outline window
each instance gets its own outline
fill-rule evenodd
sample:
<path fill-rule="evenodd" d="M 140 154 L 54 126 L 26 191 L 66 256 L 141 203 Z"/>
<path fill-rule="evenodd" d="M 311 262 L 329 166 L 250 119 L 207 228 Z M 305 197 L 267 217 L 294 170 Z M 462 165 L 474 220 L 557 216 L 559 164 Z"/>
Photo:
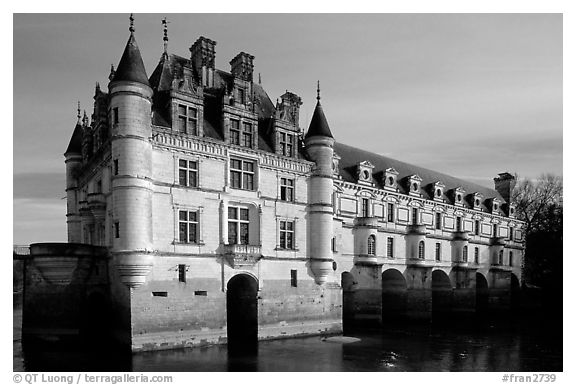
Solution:
<path fill-rule="evenodd" d="M 178 132 L 190 134 L 197 135 L 197 109 L 189 106 L 179 104 L 177 108 L 178 108 L 177 127 Z"/>
<path fill-rule="evenodd" d="M 475 247 L 474 252 L 474 263 L 477 264 L 479 263 L 479 248 L 477 247 Z"/>
<path fill-rule="evenodd" d="M 243 128 L 241 146 L 250 148 L 252 147 L 252 143 L 253 131 L 252 132 L 253 125 L 250 123 L 245 123 L 247 122 L 243 123 Z"/>
<path fill-rule="evenodd" d="M 412 224 L 415 225 L 419 224 L 419 213 L 417 208 L 412 208 Z"/>
<path fill-rule="evenodd" d="M 179 185 L 184 186 L 193 187 L 197 187 L 198 165 L 197 161 L 191 161 L 180 159 L 179 162 Z"/>
<path fill-rule="evenodd" d="M 474 229 L 474 233 L 475 235 L 479 235 L 480 231 L 480 222 L 479 220 L 475 220 Z"/>
<path fill-rule="evenodd" d="M 297 270 L 291 270 L 291 287 L 297 287 Z"/>
<path fill-rule="evenodd" d="M 435 228 L 439 230 L 443 229 L 442 228 L 442 214 L 438 212 L 437 212 L 435 216 Z"/>
<path fill-rule="evenodd" d="M 118 175 L 119 171 L 118 164 L 118 159 L 114 159 L 113 162 L 113 169 L 114 175 Z"/>
<path fill-rule="evenodd" d="M 279 142 L 280 153 L 285 156 L 289 156 L 290 157 L 294 155 L 294 146 L 293 144 L 294 136 L 286 133 L 280 133 L 280 138 Z"/>
<path fill-rule="evenodd" d="M 388 203 L 387 206 L 387 221 L 390 222 L 394 222 L 395 215 L 394 214 L 394 206 L 392 203 Z"/>
<path fill-rule="evenodd" d="M 493 237 L 497 237 L 499 236 L 498 231 L 498 226 L 499 225 L 495 224 L 493 226 Z"/>
<path fill-rule="evenodd" d="M 390 258 L 394 258 L 394 238 L 390 237 L 388 237 L 387 240 L 387 257 Z"/>
<path fill-rule="evenodd" d="M 118 107 L 114 107 L 116 108 L 113 108 L 112 118 L 113 120 L 113 124 L 118 124 L 119 122 L 119 116 L 118 111 L 119 111 Z"/>
<path fill-rule="evenodd" d="M 509 266 L 513 266 L 513 253 L 511 250 L 509 253 Z"/>
<path fill-rule="evenodd" d="M 120 238 L 119 227 L 119 222 L 114 222 L 114 234 L 115 238 Z"/>
<path fill-rule="evenodd" d="M 100 180 L 99 179 L 96 183 L 96 187 L 95 192 L 98 193 L 102 193 L 102 181 Z"/>
<path fill-rule="evenodd" d="M 230 120 L 230 143 L 236 145 L 240 145 L 240 128 L 239 121 L 237 120 Z"/>
<path fill-rule="evenodd" d="M 425 259 L 425 245 L 424 241 L 420 241 L 418 247 L 418 258 L 421 259 Z"/>
<path fill-rule="evenodd" d="M 178 267 L 178 272 L 179 282 L 186 282 L 186 265 L 184 264 L 179 264 Z"/>
<path fill-rule="evenodd" d="M 468 260 L 468 246 L 464 246 L 463 248 L 462 255 L 462 260 L 463 262 L 467 262 Z"/>
<path fill-rule="evenodd" d="M 509 227 L 509 240 L 511 240 L 511 242 L 514 238 L 513 233 L 514 229 L 513 227 Z"/>
<path fill-rule="evenodd" d="M 462 231 L 462 218 L 460 217 L 456 217 L 456 231 Z"/>
<path fill-rule="evenodd" d="M 242 88 L 238 88 L 237 91 L 237 95 L 238 103 L 243 104 L 245 104 L 245 90 Z"/>
<path fill-rule="evenodd" d="M 282 220 L 280 223 L 280 249 L 294 249 L 294 221 L 286 221 Z"/>
<path fill-rule="evenodd" d="M 280 192 L 280 199 L 284 201 L 294 201 L 294 179 L 282 178 L 281 177 Z"/>
<path fill-rule="evenodd" d="M 498 265 L 502 265 L 503 263 L 503 250 L 500 250 L 498 257 Z"/>
<path fill-rule="evenodd" d="M 230 161 L 230 183 L 232 188 L 247 190 L 254 190 L 254 176 L 255 162 L 253 161 L 232 158 Z"/>
<path fill-rule="evenodd" d="M 179 210 L 179 242 L 184 243 L 198 243 L 198 213 L 194 211 Z"/>
<path fill-rule="evenodd" d="M 228 244 L 249 244 L 249 208 L 229 207 L 228 210 Z"/>
<path fill-rule="evenodd" d="M 370 212 L 369 209 L 369 199 L 365 198 L 361 198 L 361 217 L 369 217 Z"/>
<path fill-rule="evenodd" d="M 367 247 L 367 254 L 370 255 L 375 255 L 376 253 L 376 240 L 374 235 L 370 235 L 368 238 Z"/>
<path fill-rule="evenodd" d="M 441 245 L 440 243 L 436 243 L 435 253 L 435 257 L 436 261 L 441 261 Z"/>

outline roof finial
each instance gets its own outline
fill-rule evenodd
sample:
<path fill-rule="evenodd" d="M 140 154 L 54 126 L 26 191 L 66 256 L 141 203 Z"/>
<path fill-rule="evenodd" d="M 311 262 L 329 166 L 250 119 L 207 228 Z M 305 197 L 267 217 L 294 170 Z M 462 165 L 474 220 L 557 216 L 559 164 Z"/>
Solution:
<path fill-rule="evenodd" d="M 262 74 L 258 73 L 258 84 L 261 85 L 261 75 Z"/>
<path fill-rule="evenodd" d="M 169 23 L 166 18 L 165 16 L 162 20 L 163 30 L 164 34 L 163 38 L 164 44 L 164 53 L 167 53 L 168 41 L 168 28 L 167 24 Z"/>
<path fill-rule="evenodd" d="M 320 95 L 320 83 L 318 79 L 317 84 L 317 101 L 319 102 L 321 98 Z"/>
<path fill-rule="evenodd" d="M 86 126 L 87 127 L 89 122 L 88 117 L 85 109 L 84 111 L 83 120 L 84 126 Z"/>
<path fill-rule="evenodd" d="M 134 20 L 133 13 L 131 13 L 130 16 L 130 24 L 129 31 L 132 33 L 136 32 L 135 31 L 134 24 Z"/>
<path fill-rule="evenodd" d="M 77 104 L 77 120 L 78 118 L 77 124 L 80 124 L 81 122 L 81 114 L 80 101 L 78 101 Z"/>

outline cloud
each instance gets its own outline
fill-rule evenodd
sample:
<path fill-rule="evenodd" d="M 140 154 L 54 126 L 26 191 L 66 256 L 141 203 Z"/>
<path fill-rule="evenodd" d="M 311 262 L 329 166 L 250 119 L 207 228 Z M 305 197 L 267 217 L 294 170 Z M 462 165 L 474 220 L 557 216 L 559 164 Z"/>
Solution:
<path fill-rule="evenodd" d="M 15 199 L 33 198 L 34 199 L 61 199 L 66 196 L 65 187 L 65 173 L 38 173 L 19 173 L 13 175 L 14 188 L 13 195 Z"/>

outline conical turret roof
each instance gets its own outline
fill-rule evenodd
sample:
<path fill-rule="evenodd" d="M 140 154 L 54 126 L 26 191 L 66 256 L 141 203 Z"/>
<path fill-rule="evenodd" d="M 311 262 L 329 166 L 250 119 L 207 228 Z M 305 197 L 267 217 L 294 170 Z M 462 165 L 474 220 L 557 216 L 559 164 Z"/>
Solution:
<path fill-rule="evenodd" d="M 67 149 L 64 155 L 69 154 L 81 154 L 82 152 L 82 142 L 83 130 L 82 126 L 79 121 L 75 128 Z"/>
<path fill-rule="evenodd" d="M 320 101 L 318 100 L 317 104 L 315 108 L 309 128 L 306 134 L 306 138 L 313 136 L 324 136 L 334 138 L 331 132 L 326 118 L 323 111 Z"/>
<path fill-rule="evenodd" d="M 123 54 L 114 76 L 113 81 L 131 81 L 141 83 L 149 86 L 148 77 L 147 77 L 143 61 L 133 32 L 131 33 Z"/>

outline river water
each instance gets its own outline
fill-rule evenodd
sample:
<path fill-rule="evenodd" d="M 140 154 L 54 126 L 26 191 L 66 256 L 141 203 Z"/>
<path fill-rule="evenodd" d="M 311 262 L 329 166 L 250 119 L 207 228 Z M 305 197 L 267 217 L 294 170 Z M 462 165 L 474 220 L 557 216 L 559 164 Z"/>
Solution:
<path fill-rule="evenodd" d="M 14 371 L 125 371 L 144 372 L 148 371 L 171 372 L 216 371 L 515 371 L 562 371 L 562 329 L 531 319 L 467 321 L 460 324 L 386 326 L 382 329 L 349 331 L 345 334 L 359 339 L 310 337 L 259 342 L 257 352 L 238 354 L 230 354 L 226 346 L 212 346 L 208 347 L 133 354 L 122 354 L 111 351 L 102 352 L 74 351 L 47 349 L 22 349 L 19 337 L 19 314 L 15 309 L 14 324 Z"/>

